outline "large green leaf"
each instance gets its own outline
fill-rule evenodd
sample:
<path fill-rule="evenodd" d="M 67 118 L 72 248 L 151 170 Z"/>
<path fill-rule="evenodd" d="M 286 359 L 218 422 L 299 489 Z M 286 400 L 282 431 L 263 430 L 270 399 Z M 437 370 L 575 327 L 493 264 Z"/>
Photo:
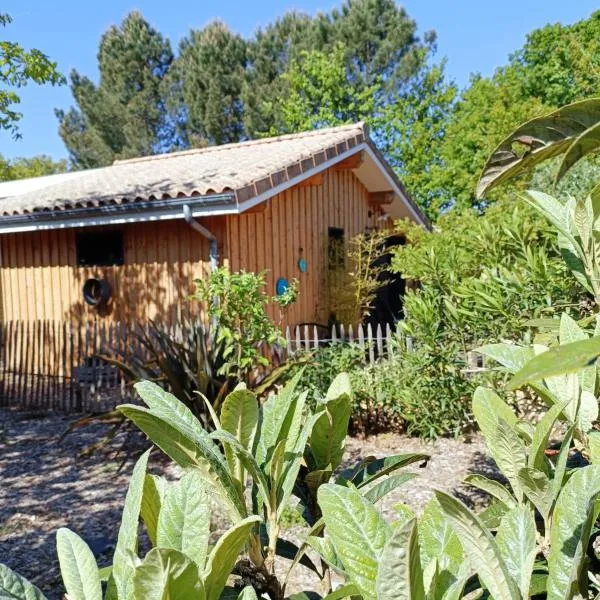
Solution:
<path fill-rule="evenodd" d="M 531 120 L 520 126 L 501 142 L 488 159 L 477 186 L 477 197 L 481 197 L 491 188 L 519 175 L 529 172 L 533 166 L 566 152 L 574 145 L 573 155 L 565 166 L 572 166 L 576 160 L 597 148 L 592 145 L 577 144 L 577 140 L 589 129 L 596 127 L 600 119 L 600 99 L 592 98 L 564 106 L 546 115 Z M 515 150 L 515 143 L 525 144 L 529 149 L 524 153 Z M 564 172 L 560 171 L 558 175 L 562 176 Z M 596 139 L 592 134 L 590 139 Z"/>
<path fill-rule="evenodd" d="M 403 473 L 386 477 L 380 480 L 367 490 L 364 488 L 360 488 L 365 498 L 367 498 L 370 502 L 375 503 L 400 486 L 417 477 L 417 475 L 413 473 Z"/>
<path fill-rule="evenodd" d="M 284 469 L 281 477 L 278 482 L 277 497 L 277 510 L 278 518 L 281 518 L 287 506 L 297 480 L 301 465 L 303 461 L 304 451 L 319 415 L 311 415 L 306 420 L 301 421 L 302 427 L 295 444 L 285 455 Z"/>
<path fill-rule="evenodd" d="M 197 565 L 182 553 L 174 549 L 154 548 L 147 555 L 141 565 L 136 568 L 133 580 L 133 600 L 186 600 L 190 599 L 199 600 L 204 600 L 205 596 Z"/>
<path fill-rule="evenodd" d="M 238 600 L 258 600 L 258 598 L 255 591 L 253 587 L 249 586 L 246 586 L 238 596 Z"/>
<path fill-rule="evenodd" d="M 598 122 L 584 130 L 570 145 L 564 155 L 556 176 L 557 181 L 560 180 L 573 165 L 582 158 L 591 153 L 596 152 L 600 149 L 600 119 Z"/>
<path fill-rule="evenodd" d="M 163 548 L 170 548 L 180 551 L 195 562 L 202 570 L 205 564 L 210 534 L 210 524 L 211 520 L 210 501 L 203 479 L 196 470 L 191 470 L 184 475 L 180 481 L 169 485 L 166 492 L 162 508 L 159 516 L 157 534 L 157 546 Z"/>
<path fill-rule="evenodd" d="M 145 477 L 150 450 L 148 450 L 138 460 L 133 470 L 125 500 L 122 517 L 113 559 L 113 570 L 112 574 L 118 597 L 128 599 L 133 589 L 133 576 L 135 568 L 134 558 L 137 557 L 138 545 L 138 534 L 139 520 L 142 501 Z"/>
<path fill-rule="evenodd" d="M 519 475 L 519 481 L 525 495 L 540 513 L 547 524 L 554 500 L 554 489 L 545 473 L 534 468 L 528 467 L 520 470 Z"/>
<path fill-rule="evenodd" d="M 211 434 L 211 438 L 221 441 L 229 446 L 251 476 L 254 482 L 257 486 L 262 498 L 263 502 L 268 505 L 270 501 L 269 488 L 269 484 L 265 475 L 252 455 L 236 438 L 229 433 L 223 430 L 218 430 Z"/>
<path fill-rule="evenodd" d="M 518 586 L 523 598 L 528 598 L 531 576 L 537 552 L 536 541 L 536 528 L 532 509 L 526 506 L 519 506 L 511 509 L 503 518 L 497 532 L 496 541 L 500 554 L 506 565 L 508 571 Z"/>
<path fill-rule="evenodd" d="M 495 600 L 520 600 L 520 595 L 516 585 L 511 577 L 506 565 L 502 559 L 500 552 L 494 539 L 488 530 L 479 519 L 463 504 L 451 496 L 439 491 L 435 491 L 436 498 L 440 504 L 442 510 L 451 523 L 460 540 L 467 560 Z"/>
<path fill-rule="evenodd" d="M 553 492 L 553 498 L 557 498 L 562 488 L 565 479 L 567 468 L 567 463 L 575 429 L 575 426 L 571 426 L 564 434 L 559 453 L 555 463 L 554 475 L 551 484 Z"/>
<path fill-rule="evenodd" d="M 326 393 L 325 400 L 326 402 L 340 398 L 344 396 L 351 398 L 353 393 L 349 374 L 344 372 L 337 375 L 331 383 Z"/>
<path fill-rule="evenodd" d="M 426 505 L 418 525 L 419 543 L 421 554 L 421 561 L 424 569 L 435 560 L 439 571 L 437 587 L 447 587 L 453 584 L 457 577 L 463 560 L 463 550 L 459 539 L 450 523 L 445 517 L 437 499 L 433 498 Z"/>
<path fill-rule="evenodd" d="M 600 491 L 600 465 L 589 465 L 574 472 L 564 486 L 558 498 L 554 511 L 550 539 L 550 552 L 548 556 L 549 577 L 547 585 L 548 589 L 548 600 L 569 599 L 578 588 L 578 584 L 583 584 L 585 580 L 585 572 L 586 552 L 591 529 L 596 516 L 595 501 Z"/>
<path fill-rule="evenodd" d="M 150 474 L 146 474 L 144 484 L 142 502 L 140 512 L 143 521 L 146 527 L 147 532 L 151 542 L 155 547 L 157 542 L 157 532 L 159 516 L 167 485 L 167 480 L 163 477 L 157 476 Z"/>
<path fill-rule="evenodd" d="M 553 427 L 569 400 L 560 404 L 556 404 L 550 407 L 535 427 L 528 458 L 528 466 L 547 473 L 547 461 L 545 454 Z"/>
<path fill-rule="evenodd" d="M 302 369 L 281 389 L 277 395 L 273 394 L 263 404 L 261 408 L 260 430 L 256 447 L 256 460 L 262 466 L 270 460 L 272 452 L 280 441 L 288 438 L 292 417 L 296 403 L 294 402 L 297 397 L 296 389 L 303 373 Z"/>
<path fill-rule="evenodd" d="M 343 600 L 345 599 L 359 597 L 359 590 L 356 585 L 350 584 L 346 584 L 335 590 L 323 598 L 323 600 Z"/>
<path fill-rule="evenodd" d="M 88 545 L 75 533 L 65 528 L 59 528 L 56 535 L 57 543 L 57 552 L 63 581 L 67 593 L 70 598 L 81 600 L 102 600 L 102 591 L 98 567 L 93 554 Z"/>
<path fill-rule="evenodd" d="M 430 455 L 419 453 L 406 453 L 404 454 L 394 455 L 378 459 L 366 460 L 360 463 L 349 480 L 358 488 L 362 488 L 395 471 L 406 466 L 419 462 L 429 461 Z"/>
<path fill-rule="evenodd" d="M 319 413 L 319 417 L 315 424 L 310 440 L 310 445 L 315 461 L 317 469 L 335 469 L 340 465 L 344 451 L 344 444 L 348 431 L 348 427 L 351 414 L 351 397 L 347 394 L 343 394 L 329 400 L 324 404 Z"/>
<path fill-rule="evenodd" d="M 240 521 L 225 533 L 221 537 L 213 549 L 208 559 L 204 573 L 204 578 L 206 594 L 206 600 L 218 600 L 226 584 L 228 578 L 252 530 L 261 519 L 257 516 L 250 516 Z"/>
<path fill-rule="evenodd" d="M 511 389 L 515 389 L 525 384 L 534 382 L 554 376 L 575 372 L 580 369 L 593 365 L 600 354 L 600 337 L 594 337 L 586 340 L 553 347 L 529 361 L 512 379 L 507 386 Z"/>
<path fill-rule="evenodd" d="M 411 520 L 402 527 L 395 530 L 387 541 L 381 554 L 377 576 L 377 600 L 425 600 L 426 596 L 423 581 L 423 573 L 420 560 L 416 520 Z"/>
<path fill-rule="evenodd" d="M 131 405 L 120 405 L 119 410 L 135 423 L 162 451 L 183 468 L 195 467 L 212 486 L 214 491 L 222 498 L 232 517 L 238 519 L 246 516 L 246 508 L 237 486 L 229 473 L 228 466 L 224 457 L 208 434 L 199 436 L 194 434 L 190 429 L 184 426 L 180 429 L 173 426 L 163 418 L 142 407 Z"/>
<path fill-rule="evenodd" d="M 513 429 L 518 421 L 512 410 L 497 394 L 488 388 L 478 387 L 474 393 L 472 403 L 472 410 L 478 425 L 487 443 L 488 447 L 492 445 L 497 433 L 498 423 L 501 418 L 504 421 Z"/>
<path fill-rule="evenodd" d="M 206 435 L 200 423 L 189 408 L 177 398 L 156 384 L 149 381 L 142 381 L 133 385 L 136 391 L 144 402 L 153 413 L 161 417 L 175 427 L 179 429 L 188 429 L 196 433 L 201 436 Z"/>
<path fill-rule="evenodd" d="M 507 343 L 498 343 L 483 346 L 476 349 L 475 351 L 491 358 L 507 369 L 511 373 L 515 373 L 519 370 L 530 360 L 536 355 L 533 347 L 525 347 Z"/>
<path fill-rule="evenodd" d="M 374 506 L 363 497 L 356 489 L 348 488 L 333 484 L 325 484 L 319 488 L 318 499 L 326 526 L 326 530 L 334 546 L 335 551 L 351 581 L 358 587 L 366 600 L 376 599 L 376 580 L 379 561 L 387 539 L 387 527 L 383 519 Z"/>
<path fill-rule="evenodd" d="M 497 426 L 496 436 L 490 448 L 492 456 L 498 465 L 502 473 L 508 480 L 519 503 L 523 500 L 523 494 L 519 479 L 519 472 L 527 466 L 527 459 L 525 447 L 518 434 L 502 419 L 500 419 Z"/>
<path fill-rule="evenodd" d="M 221 428 L 234 436 L 243 447 L 247 449 L 251 448 L 258 421 L 259 411 L 256 396 L 250 391 L 244 387 L 239 386 L 226 397 L 221 408 L 220 418 Z M 229 446 L 225 443 L 224 448 L 231 471 L 244 488 L 245 486 L 244 467 Z"/>
<path fill-rule="evenodd" d="M 21 576 L 3 564 L 0 564 L 0 600 L 47 600 L 41 590 Z"/>
<path fill-rule="evenodd" d="M 507 506 L 507 508 L 511 508 L 515 506 L 516 502 L 510 491 L 501 483 L 495 480 L 490 479 L 480 474 L 470 474 L 465 478 L 464 482 L 486 492 Z"/>

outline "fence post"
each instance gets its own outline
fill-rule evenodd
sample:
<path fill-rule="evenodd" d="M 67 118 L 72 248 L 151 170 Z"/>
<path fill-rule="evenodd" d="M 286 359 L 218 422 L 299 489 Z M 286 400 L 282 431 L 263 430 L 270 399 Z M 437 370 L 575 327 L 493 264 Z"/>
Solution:
<path fill-rule="evenodd" d="M 358 326 L 358 342 L 361 349 L 364 350 L 365 346 L 364 335 L 363 327 L 361 323 Z"/>
<path fill-rule="evenodd" d="M 375 360 L 375 354 L 373 344 L 373 337 L 371 323 L 367 324 L 367 336 L 369 356 L 369 362 L 370 364 L 374 364 Z"/>
<path fill-rule="evenodd" d="M 386 349 L 387 355 L 389 360 L 393 358 L 392 337 L 392 332 L 391 328 L 390 323 L 386 323 Z"/>
<path fill-rule="evenodd" d="M 285 334 L 286 344 L 286 357 L 287 357 L 291 356 L 292 352 L 291 345 L 291 341 L 290 330 L 289 326 L 286 326 Z"/>
<path fill-rule="evenodd" d="M 379 359 L 383 356 L 383 335 L 382 331 L 381 324 L 378 324 L 376 329 L 377 349 L 377 353 Z"/>

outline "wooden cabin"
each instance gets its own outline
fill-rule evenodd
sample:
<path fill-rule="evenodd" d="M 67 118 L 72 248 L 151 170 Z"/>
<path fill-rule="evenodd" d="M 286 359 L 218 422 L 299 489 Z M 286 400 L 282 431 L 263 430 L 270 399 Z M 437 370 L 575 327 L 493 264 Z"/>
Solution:
<path fill-rule="evenodd" d="M 0 184 L 0 396 L 20 397 L 31 387 L 26 374 L 43 374 L 48 385 L 70 379 L 76 366 L 84 364 L 99 346 L 96 333 L 99 327 L 107 335 L 100 345 L 112 347 L 114 328 L 155 320 L 175 324 L 181 307 L 188 307 L 195 281 L 220 264 L 236 270 L 266 272 L 267 294 L 274 295 L 293 279 L 299 279 L 299 297 L 287 312 L 285 325 L 328 322 L 329 314 L 328 268 L 331 243 L 340 243 L 365 230 L 390 226 L 394 219 L 407 217 L 427 227 L 428 223 L 370 139 L 365 125 L 359 123 L 335 128 L 115 162 L 112 166 Z M 72 398 L 51 405 L 73 409 Z M 58 392 L 37 394 L 39 398 L 56 398 Z"/>
<path fill-rule="evenodd" d="M 427 222 L 369 138 L 364 124 L 358 124 L 239 143 L 121 161 L 107 167 L 0 184 L 0 322 L 44 320 L 85 324 L 95 320 L 128 322 L 159 318 L 166 321 L 176 319 L 178 309 L 193 290 L 193 279 L 204 277 L 213 264 L 226 264 L 231 270 L 266 271 L 268 294 L 276 294 L 277 281 L 299 279 L 300 291 L 297 303 L 288 310 L 287 324 L 328 322 L 327 290 L 328 246 L 331 236 L 344 240 L 367 229 L 385 226 L 393 219 L 408 217 L 426 226 Z M 105 281 L 111 296 L 97 307 L 85 301 L 83 286 L 89 280 Z"/>

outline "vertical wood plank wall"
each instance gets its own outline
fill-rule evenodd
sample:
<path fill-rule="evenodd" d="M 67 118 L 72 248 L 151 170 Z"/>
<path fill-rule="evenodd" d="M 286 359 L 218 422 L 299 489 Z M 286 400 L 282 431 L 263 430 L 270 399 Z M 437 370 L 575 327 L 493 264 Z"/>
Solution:
<path fill-rule="evenodd" d="M 109 322 L 130 322 L 158 318 L 171 322 L 176 318 L 177 310 L 193 290 L 193 280 L 208 273 L 209 244 L 205 239 L 182 221 L 163 221 L 123 226 L 125 265 L 108 267 L 80 267 L 76 265 L 75 229 L 0 235 L 0 322 L 47 320 L 84 324 L 98 317 Z M 327 323 L 328 313 L 327 284 L 327 227 L 344 228 L 346 241 L 353 235 L 376 225 L 375 218 L 369 216 L 368 192 L 351 171 L 330 169 L 324 173 L 321 184 L 293 188 L 269 200 L 265 209 L 237 216 L 205 218 L 201 222 L 218 237 L 220 264 L 228 264 L 232 270 L 267 271 L 268 295 L 275 295 L 275 282 L 280 277 L 300 279 L 299 301 L 291 306 L 282 325 L 312 322 Z M 112 286 L 111 306 L 99 314 L 82 300 L 82 286 L 89 277 L 105 278 Z M 302 256 L 308 267 L 306 274 L 299 271 L 298 261 Z M 279 318 L 275 310 L 271 309 L 273 318 Z"/>
<path fill-rule="evenodd" d="M 267 271 L 267 293 L 274 296 L 277 278 L 284 277 L 290 281 L 296 277 L 300 284 L 298 301 L 290 307 L 282 325 L 295 325 L 301 323 L 328 323 L 328 310 L 326 277 L 327 255 L 327 235 L 329 226 L 343 228 L 346 240 L 369 227 L 375 226 L 374 217 L 369 217 L 368 192 L 351 170 L 338 171 L 331 169 L 323 174 L 322 184 L 304 187 L 295 187 L 269 200 L 265 211 L 227 217 L 227 241 L 231 270 Z M 300 257 L 304 258 L 308 267 L 306 273 L 301 273 L 297 263 Z M 278 318 L 275 310 L 271 308 L 271 317 Z"/>
<path fill-rule="evenodd" d="M 204 276 L 209 270 L 209 246 L 206 240 L 182 221 L 165 221 L 123 226 L 124 265 L 107 267 L 79 267 L 76 263 L 75 229 L 0 235 L 0 322 L 46 320 L 84 324 L 97 317 L 110 322 L 146 321 L 158 317 L 166 321 L 173 321 L 180 306 L 193 290 L 193 280 Z M 82 286 L 89 277 L 105 278 L 112 287 L 111 306 L 99 313 L 83 301 Z M 224 219 L 211 218 L 202 222 L 222 240 L 226 239 Z M 226 254 L 226 248 L 220 247 L 220 254 Z"/>

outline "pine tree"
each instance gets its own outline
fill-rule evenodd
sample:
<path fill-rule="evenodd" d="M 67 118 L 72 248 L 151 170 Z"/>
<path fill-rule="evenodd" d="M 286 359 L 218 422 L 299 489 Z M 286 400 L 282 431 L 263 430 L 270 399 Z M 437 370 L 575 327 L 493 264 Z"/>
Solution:
<path fill-rule="evenodd" d="M 77 106 L 66 111 L 56 110 L 60 125 L 59 132 L 69 152 L 73 165 L 82 169 L 110 164 L 114 159 L 147 155 L 167 149 L 174 143 L 164 97 L 164 81 L 173 60 L 170 42 L 148 24 L 138 12 L 132 12 L 125 18 L 120 27 L 113 26 L 102 36 L 98 54 L 100 80 L 98 86 L 89 79 L 75 71 L 70 74 L 71 88 Z"/>
<path fill-rule="evenodd" d="M 248 62 L 243 89 L 242 98 L 244 106 L 244 129 L 248 137 L 255 137 L 282 130 L 282 117 L 280 104 L 286 93 L 286 84 L 282 77 L 294 60 L 304 51 L 312 51 L 322 49 L 329 34 L 330 24 L 326 21 L 320 22 L 305 14 L 291 11 L 262 29 L 258 29 L 248 45 Z"/>
<path fill-rule="evenodd" d="M 243 136 L 243 107 L 241 97 L 246 59 L 246 43 L 241 36 L 232 33 L 226 25 L 218 21 L 214 21 L 201 30 L 194 30 L 180 43 L 180 55 L 175 63 L 174 75 L 177 79 L 180 92 L 180 99 L 186 115 L 185 130 L 188 140 L 192 145 L 229 143 L 239 141 Z"/>
<path fill-rule="evenodd" d="M 340 9 L 334 9 L 329 17 L 320 16 L 321 20 L 328 19 L 330 23 L 332 44 L 341 43 L 346 51 L 346 59 L 350 73 L 350 80 L 357 89 L 374 85 L 379 79 L 390 93 L 397 92 L 398 88 L 410 81 L 421 66 L 423 45 L 430 46 L 435 42 L 435 35 L 432 31 L 425 34 L 423 43 L 416 34 L 416 24 L 394 0 L 346 0 Z"/>

